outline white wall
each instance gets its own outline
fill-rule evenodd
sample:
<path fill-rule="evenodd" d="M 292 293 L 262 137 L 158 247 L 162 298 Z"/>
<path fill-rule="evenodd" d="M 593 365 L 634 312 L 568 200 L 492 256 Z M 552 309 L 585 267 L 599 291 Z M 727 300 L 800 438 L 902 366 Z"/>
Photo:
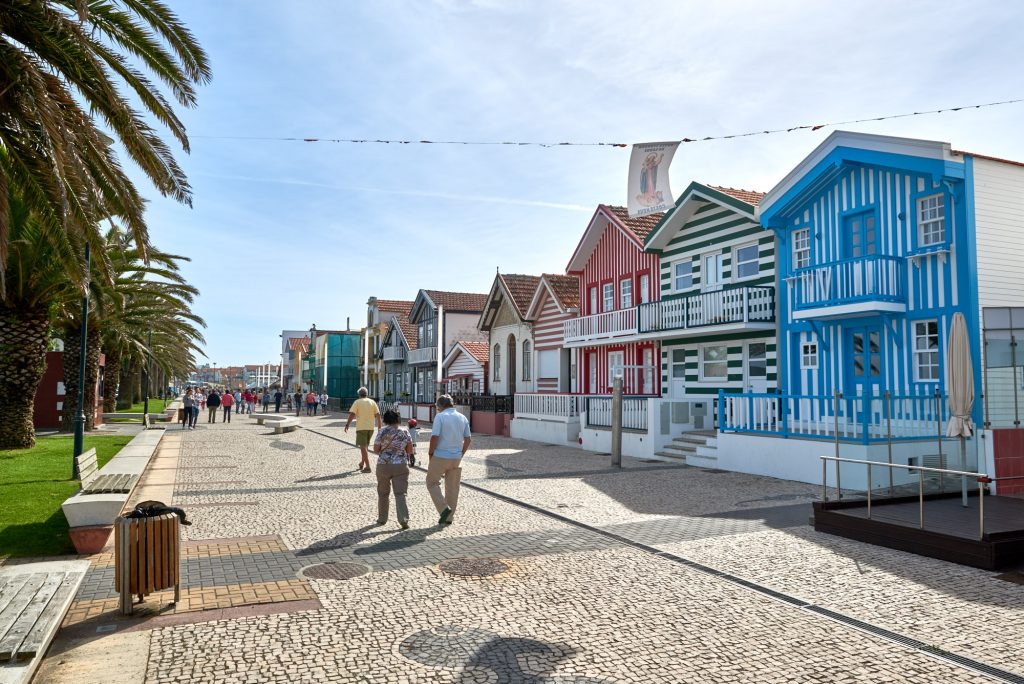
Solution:
<path fill-rule="evenodd" d="M 448 352 L 458 340 L 474 341 L 487 341 L 487 334 L 481 331 L 476 327 L 479 320 L 479 314 L 469 314 L 444 312 L 444 343 L 439 351 L 442 355 Z"/>
<path fill-rule="evenodd" d="M 979 305 L 983 307 L 994 306 L 1024 306 L 1024 270 L 1020 267 L 1024 255 L 1024 167 L 982 159 L 974 158 L 974 189 L 978 274 Z"/>
<path fill-rule="evenodd" d="M 513 419 L 510 429 L 510 437 L 563 446 L 579 446 L 580 421 L 578 417 L 560 419 L 553 417 L 549 419 L 523 418 L 518 416 Z"/>
<path fill-rule="evenodd" d="M 510 335 L 514 335 L 516 342 L 515 346 L 516 362 L 516 393 L 534 392 L 536 387 L 537 367 L 537 355 L 533 346 L 532 327 L 529 323 L 518 323 L 491 328 L 489 339 L 489 348 L 491 352 L 490 372 L 491 378 L 489 385 L 491 393 L 498 395 L 509 394 L 508 379 L 509 357 L 508 339 Z M 523 341 L 529 341 L 531 345 L 531 380 L 523 381 Z M 495 344 L 501 344 L 501 365 L 498 380 L 494 380 L 493 349 Z"/>

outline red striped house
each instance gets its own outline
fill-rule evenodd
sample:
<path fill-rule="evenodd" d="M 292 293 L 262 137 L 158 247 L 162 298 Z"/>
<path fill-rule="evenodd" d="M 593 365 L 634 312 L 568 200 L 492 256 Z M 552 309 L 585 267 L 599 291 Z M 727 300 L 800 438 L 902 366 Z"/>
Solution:
<path fill-rule="evenodd" d="M 636 395 L 660 395 L 659 346 L 658 341 L 640 340 L 638 335 L 637 305 L 660 300 L 659 261 L 657 255 L 644 252 L 644 240 L 664 216 L 660 213 L 630 218 L 625 208 L 601 204 L 596 210 L 566 269 L 568 274 L 578 277 L 580 316 L 564 322 L 564 346 L 573 350 L 576 371 L 573 391 L 588 394 L 609 394 L 614 373 L 621 372 L 624 378 L 624 392 Z"/>
<path fill-rule="evenodd" d="M 533 341 L 537 359 L 537 391 L 543 393 L 570 392 L 573 384 L 571 350 L 564 348 L 564 322 L 579 317 L 579 279 L 575 276 L 550 274 L 543 274 L 540 279 L 526 313 L 526 318 L 533 322 Z"/>

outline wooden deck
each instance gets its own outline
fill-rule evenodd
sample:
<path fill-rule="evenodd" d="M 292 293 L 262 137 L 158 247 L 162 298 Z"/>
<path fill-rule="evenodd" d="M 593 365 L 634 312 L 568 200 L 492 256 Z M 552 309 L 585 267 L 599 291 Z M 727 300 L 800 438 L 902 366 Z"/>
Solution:
<path fill-rule="evenodd" d="M 918 497 L 910 497 L 873 501 L 871 519 L 868 518 L 866 500 L 814 502 L 814 526 L 816 530 L 891 548 L 989 570 L 1024 562 L 1024 499 L 995 496 L 985 496 L 985 528 L 983 537 L 979 533 L 979 503 L 976 495 L 968 498 L 968 507 L 963 507 L 960 494 L 926 496 L 924 507 L 924 527 L 920 528 Z"/>

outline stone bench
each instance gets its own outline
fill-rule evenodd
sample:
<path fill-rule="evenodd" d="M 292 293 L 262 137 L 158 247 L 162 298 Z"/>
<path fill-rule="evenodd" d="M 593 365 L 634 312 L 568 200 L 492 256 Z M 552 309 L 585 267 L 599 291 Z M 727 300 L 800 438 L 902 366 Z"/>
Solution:
<path fill-rule="evenodd" d="M 290 432 L 301 426 L 301 422 L 299 418 L 295 417 L 288 417 L 283 420 L 273 421 L 274 433 L 277 434 L 281 434 L 285 432 Z"/>
<path fill-rule="evenodd" d="M 277 422 L 289 419 L 287 414 L 274 413 L 260 414 L 249 414 L 249 419 L 256 421 L 258 425 L 263 425 L 265 421 Z"/>
<path fill-rule="evenodd" d="M 82 492 L 87 495 L 106 493 L 127 493 L 131 491 L 138 479 L 138 474 L 127 473 L 101 472 L 98 468 L 97 458 L 95 449 L 90 449 L 74 459 L 77 463 L 82 486 Z"/>

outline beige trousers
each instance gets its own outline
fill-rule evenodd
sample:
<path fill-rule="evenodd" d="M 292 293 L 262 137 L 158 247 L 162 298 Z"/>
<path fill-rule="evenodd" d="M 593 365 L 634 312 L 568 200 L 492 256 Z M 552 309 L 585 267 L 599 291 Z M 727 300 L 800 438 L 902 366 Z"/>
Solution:
<path fill-rule="evenodd" d="M 389 497 L 393 489 L 396 505 L 396 513 L 399 523 L 408 522 L 409 516 L 406 498 L 408 486 L 409 472 L 409 466 L 402 464 L 376 464 L 376 470 L 378 501 L 378 522 L 386 522 L 388 518 L 389 504 Z"/>
<path fill-rule="evenodd" d="M 451 510 L 453 518 L 457 506 L 461 479 L 461 458 L 443 458 L 435 456 L 429 462 L 426 477 L 426 483 L 427 489 L 438 512 L 441 513 L 446 507 Z M 444 479 L 444 494 L 442 494 L 440 483 L 442 478 Z"/>

